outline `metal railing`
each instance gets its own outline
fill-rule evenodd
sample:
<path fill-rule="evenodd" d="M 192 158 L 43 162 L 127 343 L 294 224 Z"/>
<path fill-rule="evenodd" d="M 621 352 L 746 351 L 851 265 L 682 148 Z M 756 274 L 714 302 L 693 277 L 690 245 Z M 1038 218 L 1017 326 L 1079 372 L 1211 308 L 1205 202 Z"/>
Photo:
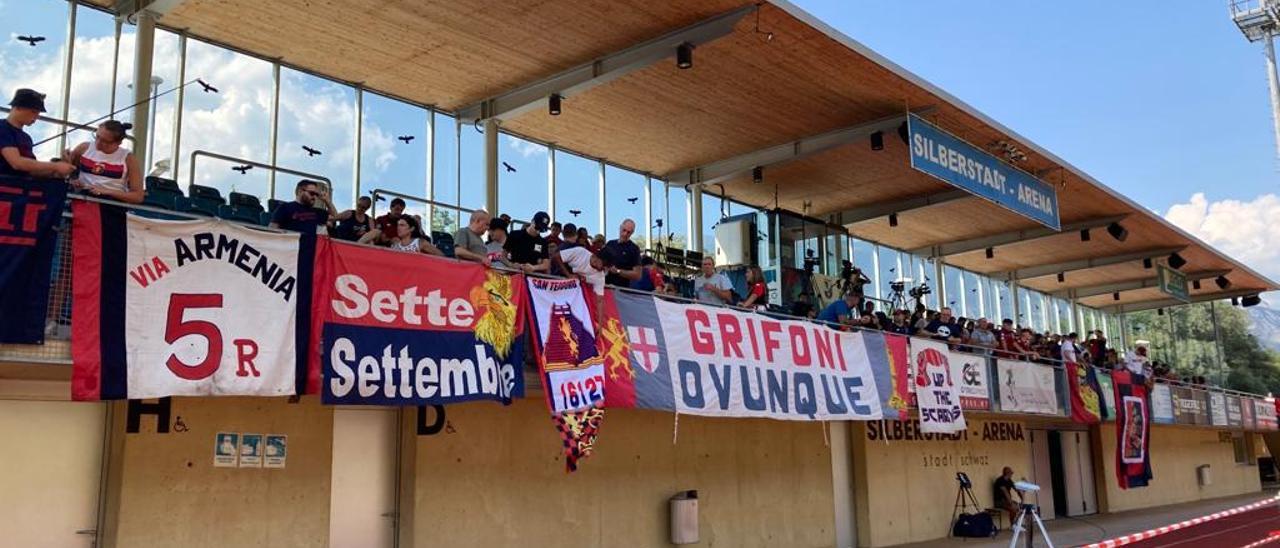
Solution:
<path fill-rule="evenodd" d="M 47 304 L 49 327 L 45 345 L 0 345 L 0 361 L 64 364 L 70 364 L 71 277 L 73 268 L 71 261 L 72 226 L 70 208 L 64 214 L 64 222 L 59 226 L 49 300 Z M 997 363 L 1000 358 L 998 350 L 963 344 L 949 344 L 951 351 L 982 357 L 986 362 L 987 396 L 990 402 L 990 412 L 1004 414 L 1028 414 L 1002 408 L 1000 389 L 1003 384 Z M 655 296 L 666 300 L 712 306 L 759 314 L 776 319 L 808 322 L 848 331 L 880 332 L 878 330 L 829 322 L 772 311 L 759 312 L 741 307 L 706 303 L 682 296 L 656 293 L 620 287 L 611 287 L 618 291 Z M 1042 357 L 1034 360 L 1007 358 L 1023 362 L 1022 366 L 1051 368 L 1054 372 L 1054 388 L 1058 403 L 1056 413 L 1036 415 L 1064 418 L 1070 416 L 1070 405 L 1068 369 L 1064 361 Z M 187 219 L 208 219 L 212 217 L 196 213 L 182 212 L 142 205 L 125 204 L 111 200 L 76 194 L 69 198 L 126 207 L 132 210 Z M 1214 393 L 1243 398 L 1264 399 L 1262 395 L 1157 378 L 1156 383 L 1205 393 L 1206 400 Z M 277 232 L 281 230 L 219 218 L 223 222 L 233 223 L 259 230 Z M 411 198 L 391 191 L 375 190 L 374 194 Z M 494 266 L 495 270 L 512 273 L 516 270 Z M 537 277 L 560 278 L 554 275 L 532 274 Z M 451 206 L 460 211 L 471 212 L 465 208 Z M 1219 428 L 1224 425 L 1205 425 Z M 920 340 L 925 337 L 911 337 Z"/>
<path fill-rule="evenodd" d="M 191 166 L 189 170 L 189 185 L 194 185 L 197 168 L 197 158 L 206 157 L 244 165 L 248 165 L 278 173 L 283 173 L 317 181 L 323 185 L 331 200 L 333 184 L 329 178 L 321 175 L 263 163 L 204 150 L 194 150 L 190 155 Z M 275 188 L 274 179 L 270 179 L 267 199 L 275 198 Z"/>

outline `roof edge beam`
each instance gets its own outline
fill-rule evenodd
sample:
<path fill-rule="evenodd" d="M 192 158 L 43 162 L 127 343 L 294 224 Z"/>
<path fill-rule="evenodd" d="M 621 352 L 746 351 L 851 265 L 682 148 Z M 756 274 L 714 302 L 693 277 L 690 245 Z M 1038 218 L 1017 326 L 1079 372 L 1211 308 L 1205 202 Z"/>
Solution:
<path fill-rule="evenodd" d="M 907 114 L 899 114 L 862 124 L 838 129 L 761 149 L 703 165 L 674 171 L 663 177 L 671 186 L 685 186 L 693 184 L 712 185 L 724 182 L 740 174 L 748 172 L 757 167 L 763 167 L 797 159 L 866 138 L 878 131 L 895 131 L 907 118 Z M 921 115 L 933 111 L 933 106 L 911 111 Z"/>
<path fill-rule="evenodd" d="M 1187 246 L 1160 248 L 1111 256 L 1082 259 L 1058 263 L 1030 266 L 1003 273 L 1006 279 L 1026 280 L 1043 276 L 1119 264 L 1167 255 L 1185 250 Z"/>
<path fill-rule="evenodd" d="M 1053 292 L 1052 296 L 1062 298 L 1083 298 L 1120 292 L 1147 288 L 1158 287 L 1158 278 L 1153 277 L 1143 279 L 1073 288 Z M 1188 281 L 1196 281 L 1228 275 L 1231 270 L 1214 270 L 1212 271 L 1204 271 L 1188 274 L 1186 277 Z"/>
<path fill-rule="evenodd" d="M 678 46 L 687 43 L 697 47 L 731 34 L 737 23 L 747 14 L 757 9 L 757 5 L 749 4 L 693 24 L 658 37 L 579 65 L 544 79 L 519 86 L 506 92 L 480 101 L 458 110 L 459 120 L 469 123 L 488 118 L 505 119 L 515 117 L 536 107 L 552 94 L 567 98 L 618 78 L 666 58 L 673 57 Z"/>
<path fill-rule="evenodd" d="M 1063 225 L 1059 231 L 1046 227 L 1039 227 L 980 237 L 967 240 L 945 243 L 916 249 L 911 252 L 918 255 L 937 257 L 943 257 L 1018 243 L 1027 242 L 1071 232 L 1102 227 L 1125 219 L 1125 215 L 1118 215 L 1086 220 Z"/>
<path fill-rule="evenodd" d="M 962 189 L 955 189 L 931 194 L 911 197 L 895 201 L 883 202 L 852 208 L 835 214 L 841 223 L 846 225 L 876 219 L 892 214 L 916 210 L 943 204 L 962 199 L 976 197 L 976 196 Z"/>
<path fill-rule="evenodd" d="M 1246 296 L 1266 292 L 1266 288 L 1245 288 L 1209 294 L 1193 295 L 1189 303 L 1175 299 L 1165 299 L 1126 303 L 1104 307 L 1102 310 L 1116 314 L 1148 310 L 1157 308 L 1172 307 L 1181 305 L 1199 303 Z"/>

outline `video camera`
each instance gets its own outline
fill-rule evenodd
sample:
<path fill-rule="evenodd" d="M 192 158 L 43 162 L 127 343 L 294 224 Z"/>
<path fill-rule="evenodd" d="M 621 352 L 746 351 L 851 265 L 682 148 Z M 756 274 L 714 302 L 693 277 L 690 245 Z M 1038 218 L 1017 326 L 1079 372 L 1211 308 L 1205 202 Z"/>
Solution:
<path fill-rule="evenodd" d="M 859 289 L 870 283 L 870 279 L 858 268 L 854 266 L 852 262 L 848 260 L 843 260 L 840 276 L 844 283 L 843 284 L 846 290 Z"/>
<path fill-rule="evenodd" d="M 932 290 L 927 283 L 922 283 L 910 289 L 909 294 L 911 297 L 918 300 L 923 298 L 923 297 L 932 293 Z"/>

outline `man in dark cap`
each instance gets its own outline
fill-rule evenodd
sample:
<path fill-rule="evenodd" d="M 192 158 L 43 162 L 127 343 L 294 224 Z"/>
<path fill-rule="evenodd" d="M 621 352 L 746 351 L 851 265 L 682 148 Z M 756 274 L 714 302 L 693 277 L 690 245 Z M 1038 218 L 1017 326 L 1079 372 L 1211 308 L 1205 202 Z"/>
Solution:
<path fill-rule="evenodd" d="M 33 139 L 22 129 L 35 123 L 41 113 L 46 112 L 44 101 L 45 95 L 30 89 L 23 88 L 17 90 L 9 104 L 12 109 L 6 119 L 6 123 L 0 125 L 0 175 L 24 175 L 68 177 L 74 170 L 74 165 L 64 162 L 46 162 L 36 160 L 33 150 Z"/>
<path fill-rule="evenodd" d="M 510 261 L 526 272 L 538 272 L 545 273 L 550 270 L 550 258 L 547 240 L 540 235 L 549 228 L 550 218 L 546 212 L 539 211 L 533 217 L 532 221 L 524 229 L 512 231 L 508 234 L 505 245 Z"/>

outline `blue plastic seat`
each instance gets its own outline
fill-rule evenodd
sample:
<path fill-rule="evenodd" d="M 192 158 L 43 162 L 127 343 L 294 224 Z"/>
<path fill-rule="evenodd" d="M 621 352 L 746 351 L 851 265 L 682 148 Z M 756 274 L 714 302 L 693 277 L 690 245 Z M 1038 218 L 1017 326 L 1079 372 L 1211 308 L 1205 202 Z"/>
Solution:
<path fill-rule="evenodd" d="M 211 216 L 219 216 L 220 208 L 226 204 L 220 192 L 215 188 L 192 184 L 188 190 L 189 202 L 183 211 L 199 213 Z"/>
<path fill-rule="evenodd" d="M 432 242 L 446 257 L 455 258 L 455 243 L 453 237 L 449 233 L 440 231 L 432 231 L 431 236 Z"/>

